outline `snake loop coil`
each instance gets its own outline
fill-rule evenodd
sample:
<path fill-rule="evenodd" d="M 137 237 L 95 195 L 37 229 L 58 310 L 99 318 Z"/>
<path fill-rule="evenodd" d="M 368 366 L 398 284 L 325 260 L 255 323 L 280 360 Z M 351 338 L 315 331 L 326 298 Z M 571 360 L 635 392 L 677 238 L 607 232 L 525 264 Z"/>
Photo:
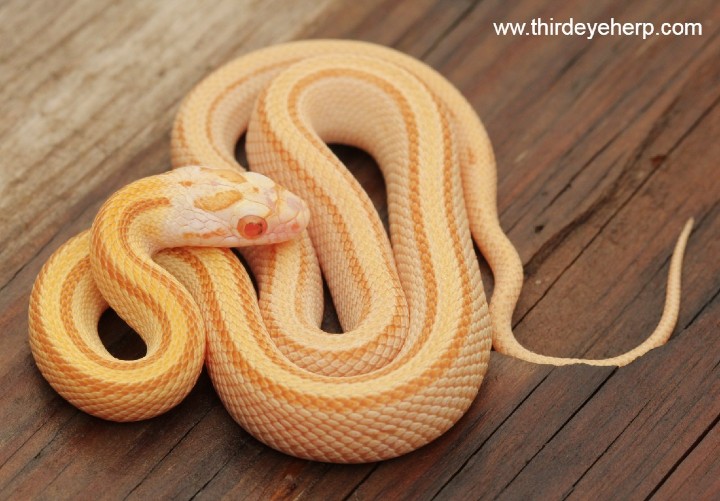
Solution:
<path fill-rule="evenodd" d="M 191 390 L 205 362 L 215 387 L 232 418 L 259 440 L 285 453 L 320 461 L 363 462 L 387 459 L 423 446 L 448 430 L 472 404 L 486 373 L 491 345 L 503 353 L 536 363 L 622 365 L 668 340 L 678 315 L 681 258 L 691 225 L 682 232 L 671 263 L 665 312 L 656 330 L 639 348 L 606 360 L 564 359 L 538 355 L 522 347 L 513 336 L 510 320 L 524 279 L 520 258 L 499 225 L 496 206 L 496 169 L 490 142 L 474 110 L 451 84 L 423 63 L 393 50 L 360 42 L 304 41 L 271 47 L 245 55 L 212 73 L 184 99 L 171 134 L 173 172 L 138 180 L 109 198 L 90 229 L 71 240 L 54 254 L 37 277 L 30 304 L 30 344 L 38 366 L 52 386 L 79 409 L 106 419 L 125 421 L 150 418 L 175 406 Z M 368 196 L 325 144 L 345 143 L 368 151 L 380 165 L 387 186 L 391 243 Z M 110 304 L 146 342 L 148 354 L 139 360 L 119 361 L 109 354 L 97 336 L 97 320 Z M 332 336 L 319 330 L 323 309 L 321 270 L 325 273 L 345 334 Z M 492 305 L 487 307 L 470 232 L 496 275 Z M 238 138 L 245 132 L 251 174 L 236 163 L 233 152 Z M 242 250 L 257 280 L 259 294 L 229 248 L 257 245 Z"/>

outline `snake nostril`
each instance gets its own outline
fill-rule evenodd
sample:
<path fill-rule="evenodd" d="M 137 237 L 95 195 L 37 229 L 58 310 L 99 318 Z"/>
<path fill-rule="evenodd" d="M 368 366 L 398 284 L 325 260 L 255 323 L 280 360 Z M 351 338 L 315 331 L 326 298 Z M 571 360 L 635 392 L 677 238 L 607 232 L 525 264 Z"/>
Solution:
<path fill-rule="evenodd" d="M 304 201 L 289 191 L 285 191 L 278 199 L 275 206 L 275 212 L 281 224 L 289 223 L 294 220 L 302 219 L 302 215 L 307 211 Z"/>
<path fill-rule="evenodd" d="M 297 196 L 293 194 L 288 192 L 288 196 L 286 198 L 286 202 L 288 206 L 295 212 L 301 212 L 304 208 L 304 202 Z"/>

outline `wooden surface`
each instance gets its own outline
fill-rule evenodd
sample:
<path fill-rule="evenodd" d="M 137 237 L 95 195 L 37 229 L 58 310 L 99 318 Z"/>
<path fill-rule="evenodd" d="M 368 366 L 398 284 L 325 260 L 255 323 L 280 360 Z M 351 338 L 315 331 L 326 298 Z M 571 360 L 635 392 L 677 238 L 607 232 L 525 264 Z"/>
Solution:
<path fill-rule="evenodd" d="M 429 499 L 562 499 L 707 499 L 720 496 L 720 205 L 720 4 L 714 0 L 679 2 L 605 0 L 592 2 L 383 0 L 160 2 L 94 0 L 67 2 L 18 0 L 0 3 L 0 417 L 0 498 L 176 498 Z M 515 316 L 515 333 L 529 347 L 547 354 L 604 357 L 632 348 L 651 331 L 661 313 L 669 256 L 684 220 L 693 215 L 698 223 L 688 246 L 680 320 L 671 342 L 623 369 L 532 365 L 493 353 L 488 376 L 469 412 L 446 435 L 419 451 L 381 464 L 342 466 L 313 463 L 287 457 L 255 441 L 228 417 L 205 374 L 184 403 L 160 418 L 133 424 L 108 423 L 83 414 L 61 399 L 38 374 L 27 344 L 28 293 L 41 264 L 64 240 L 89 225 L 102 200 L 130 180 L 167 170 L 170 123 L 183 95 L 210 70 L 249 50 L 284 40 L 317 37 L 357 38 L 393 46 L 428 62 L 451 80 L 470 100 L 487 126 L 498 159 L 500 217 L 526 266 L 526 285 Z M 528 21 L 537 16 L 584 21 L 702 21 L 704 35 L 693 37 L 500 37 L 492 31 L 492 21 Z M 364 155 L 338 148 L 384 212 L 384 195 L 378 171 Z M 118 319 L 108 314 L 101 323 L 103 338 L 114 352 L 131 356 L 141 350 Z M 486 288 L 493 281 L 484 266 Z"/>

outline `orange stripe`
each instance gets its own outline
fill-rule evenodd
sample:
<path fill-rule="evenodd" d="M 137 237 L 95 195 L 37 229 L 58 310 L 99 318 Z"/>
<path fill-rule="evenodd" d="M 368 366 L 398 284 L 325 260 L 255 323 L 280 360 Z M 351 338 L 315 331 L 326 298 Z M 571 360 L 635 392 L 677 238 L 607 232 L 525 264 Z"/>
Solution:
<path fill-rule="evenodd" d="M 130 361 L 103 358 L 90 348 L 80 334 L 74 319 L 72 305 L 72 299 L 83 275 L 90 275 L 90 258 L 86 257 L 75 265 L 67 275 L 61 286 L 61 295 L 62 301 L 60 306 L 61 316 L 64 328 L 69 338 L 85 357 L 94 363 L 103 367 L 114 370 L 123 370 L 131 368 L 139 368 L 149 365 L 158 358 L 158 352 L 146 358 Z M 165 328 L 169 328 L 169 323 L 166 317 L 159 320 Z M 167 347 L 168 343 L 164 339 L 162 349 Z M 140 301 L 145 299 L 141 296 L 136 296 Z"/>
<path fill-rule="evenodd" d="M 213 117 L 221 102 L 226 96 L 251 79 L 256 77 L 264 73 L 281 68 L 296 61 L 297 60 L 291 60 L 266 66 L 260 68 L 256 71 L 240 79 L 224 88 L 222 92 L 217 95 L 211 104 L 208 111 L 208 117 Z M 234 166 L 239 165 L 235 159 L 234 154 L 228 154 L 217 146 L 213 133 L 210 120 L 205 122 L 205 134 L 210 145 L 217 155 L 224 159 L 229 165 Z"/>
<path fill-rule="evenodd" d="M 400 91 L 384 80 L 372 74 L 356 69 L 333 69 L 319 71 L 300 80 L 292 89 L 288 99 L 288 109 L 294 125 L 310 143 L 330 161 L 337 163 L 337 159 L 322 141 L 305 126 L 300 117 L 298 106 L 300 96 L 305 89 L 317 81 L 328 78 L 352 77 L 379 88 L 392 98 L 402 114 L 408 140 L 408 158 L 409 186 L 419 186 L 419 148 L 418 139 L 419 133 L 415 117 L 408 102 Z M 430 261 L 420 258 L 427 307 L 423 323 L 424 327 L 415 346 L 416 350 L 407 352 L 405 357 L 399 360 L 405 360 L 416 353 L 426 340 L 433 328 L 437 310 L 437 285 Z M 410 212 L 413 220 L 415 242 L 419 256 L 428 255 L 429 245 L 422 217 L 416 209 Z M 348 178 L 348 185 L 352 187 L 366 206 L 366 210 L 374 210 L 364 193 L 351 181 L 352 176 L 347 169 L 340 169 L 341 173 Z M 385 229 L 373 218 L 373 229 L 379 241 L 386 238 Z M 420 207 L 420 195 L 418 190 L 410 190 L 410 205 Z M 387 268 L 392 269 L 393 265 L 387 261 L 389 257 L 383 254 Z M 401 314 L 396 304 L 396 315 Z M 265 110 L 263 102 L 259 109 Z M 281 144 L 276 135 L 275 142 Z M 299 162 L 289 164 L 300 166 Z M 350 231 L 345 226 L 344 231 Z M 367 288 L 367 283 L 361 284 Z M 300 176 L 305 180 L 307 176 Z"/>

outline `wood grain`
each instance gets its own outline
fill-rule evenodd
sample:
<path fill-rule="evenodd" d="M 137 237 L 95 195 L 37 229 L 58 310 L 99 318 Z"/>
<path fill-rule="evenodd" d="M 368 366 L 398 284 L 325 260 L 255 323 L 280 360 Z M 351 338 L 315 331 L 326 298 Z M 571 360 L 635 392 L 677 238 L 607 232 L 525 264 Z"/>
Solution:
<path fill-rule="evenodd" d="M 720 389 L 720 181 L 720 4 L 711 0 L 672 2 L 603 0 L 594 2 L 386 0 L 294 2 L 289 0 L 200 2 L 54 1 L 0 3 L 0 327 L 0 498 L 15 498 L 332 499 L 588 499 L 705 499 L 718 498 Z M 498 160 L 500 218 L 526 264 L 526 285 L 515 316 L 515 331 L 524 344 L 546 354 L 607 357 L 636 345 L 655 325 L 662 309 L 664 284 L 672 245 L 686 217 L 695 216 L 697 224 L 688 246 L 679 326 L 669 343 L 623 369 L 534 366 L 493 353 L 488 377 L 471 409 L 445 436 L 412 454 L 379 464 L 338 466 L 289 458 L 257 442 L 230 420 L 205 374 L 185 402 L 159 419 L 130 424 L 107 423 L 85 415 L 60 399 L 38 373 L 27 345 L 27 299 L 34 277 L 48 256 L 68 238 L 89 225 L 102 200 L 128 181 L 168 169 L 169 130 L 180 99 L 210 70 L 254 48 L 291 39 L 328 37 L 363 39 L 395 47 L 430 63 L 460 88 L 486 123 Z M 530 37 L 494 35 L 492 22 L 527 22 L 535 17 L 597 21 L 703 22 L 702 37 Z M 340 146 L 335 150 L 367 189 L 382 216 L 386 217 L 383 180 L 369 156 Z M 100 323 L 104 341 L 118 356 L 140 356 L 143 348 L 111 312 Z M 329 305 L 324 326 L 339 328 Z M 488 293 L 493 279 L 482 263 Z"/>

